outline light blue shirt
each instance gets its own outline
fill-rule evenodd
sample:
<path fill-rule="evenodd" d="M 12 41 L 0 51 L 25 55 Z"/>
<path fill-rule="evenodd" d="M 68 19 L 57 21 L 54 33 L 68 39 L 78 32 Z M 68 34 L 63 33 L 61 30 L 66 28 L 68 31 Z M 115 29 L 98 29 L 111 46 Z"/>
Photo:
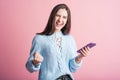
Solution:
<path fill-rule="evenodd" d="M 56 32 L 54 33 L 53 34 L 49 36 L 43 35 L 36 35 L 33 40 L 32 42 L 32 46 L 30 51 L 30 55 L 26 64 L 26 68 L 27 68 L 29 72 L 39 71 L 39 79 L 37 80 L 54 80 L 60 76 L 65 74 L 69 74 L 73 79 L 72 72 L 74 72 L 81 66 L 82 62 L 82 60 L 79 64 L 75 62 L 75 58 L 77 55 L 76 51 L 77 51 L 76 45 L 74 40 L 72 36 L 70 35 L 63 35 L 62 32 Z M 33 58 L 33 54 L 36 52 L 40 53 L 40 55 L 42 55 L 44 59 L 42 63 L 39 63 L 39 65 L 35 67 L 32 63 Z M 62 38 L 61 43 L 61 48 L 58 47 L 55 41 L 57 36 Z"/>

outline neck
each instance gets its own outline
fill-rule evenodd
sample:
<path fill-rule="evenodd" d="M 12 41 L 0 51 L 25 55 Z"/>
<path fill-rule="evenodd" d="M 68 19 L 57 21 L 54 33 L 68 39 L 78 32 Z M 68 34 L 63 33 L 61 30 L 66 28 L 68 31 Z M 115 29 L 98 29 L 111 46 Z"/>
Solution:
<path fill-rule="evenodd" d="M 60 30 L 55 30 L 54 34 L 55 33 L 58 33 L 62 31 Z"/>
<path fill-rule="evenodd" d="M 56 28 L 55 32 L 61 32 L 61 30 L 57 30 Z"/>

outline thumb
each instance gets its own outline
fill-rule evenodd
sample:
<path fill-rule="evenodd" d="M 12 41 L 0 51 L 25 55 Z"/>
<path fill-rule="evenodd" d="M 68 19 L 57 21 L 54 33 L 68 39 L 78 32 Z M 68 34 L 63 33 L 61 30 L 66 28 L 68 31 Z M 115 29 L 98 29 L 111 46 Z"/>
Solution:
<path fill-rule="evenodd" d="M 39 53 L 37 52 L 35 52 L 34 55 L 33 55 L 35 59 L 39 56 Z"/>

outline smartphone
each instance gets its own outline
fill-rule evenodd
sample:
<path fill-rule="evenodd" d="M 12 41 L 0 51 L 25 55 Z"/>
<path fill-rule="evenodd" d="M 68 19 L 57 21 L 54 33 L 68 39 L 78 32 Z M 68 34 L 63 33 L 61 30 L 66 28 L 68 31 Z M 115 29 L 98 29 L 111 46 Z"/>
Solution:
<path fill-rule="evenodd" d="M 85 46 L 78 50 L 76 51 L 79 53 L 81 53 L 81 49 L 85 48 L 86 47 L 92 48 L 92 47 L 96 46 L 96 43 L 90 43 L 86 45 Z"/>

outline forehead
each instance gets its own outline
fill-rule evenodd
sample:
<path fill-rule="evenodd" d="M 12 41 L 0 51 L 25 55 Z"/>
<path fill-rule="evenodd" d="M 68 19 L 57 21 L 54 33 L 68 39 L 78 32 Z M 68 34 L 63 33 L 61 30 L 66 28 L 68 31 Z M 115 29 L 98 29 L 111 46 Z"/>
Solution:
<path fill-rule="evenodd" d="M 66 16 L 69 14 L 67 12 L 66 9 L 59 9 L 56 14 L 60 14 Z"/>

